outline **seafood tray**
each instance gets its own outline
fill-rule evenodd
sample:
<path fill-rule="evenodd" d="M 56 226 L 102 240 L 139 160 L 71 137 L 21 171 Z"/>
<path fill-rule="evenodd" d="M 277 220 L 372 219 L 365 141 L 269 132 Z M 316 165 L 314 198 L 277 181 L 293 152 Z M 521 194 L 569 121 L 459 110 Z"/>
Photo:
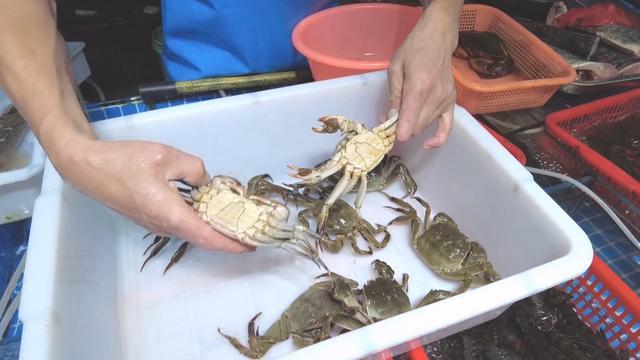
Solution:
<path fill-rule="evenodd" d="M 261 248 L 251 253 L 236 256 L 190 248 L 182 260 L 163 276 L 162 271 L 180 242 L 174 240 L 139 272 L 150 239 L 142 240 L 147 231 L 64 183 L 50 163 L 45 166 L 42 192 L 36 202 L 31 229 L 20 312 L 23 328 L 21 359 L 242 359 L 241 355 L 216 329 L 247 343 L 247 322 L 261 311 L 257 324 L 263 332 L 323 272 L 311 262 L 277 250 Z M 456 122 L 446 147 L 423 152 L 421 136 L 395 146 L 392 152 L 401 156 L 418 184 L 417 195 L 429 202 L 434 211 L 444 211 L 451 215 L 467 235 L 481 243 L 502 279 L 298 350 L 290 340 L 276 344 L 265 358 L 309 359 L 316 358 L 348 359 L 365 357 L 391 349 L 392 354 L 406 351 L 405 343 L 417 339 L 427 343 L 497 317 L 510 304 L 581 275 L 592 261 L 593 251 L 587 235 L 535 181 L 531 175 L 463 108 L 455 107 Z M 100 122 L 93 125 L 102 139 L 137 139 L 163 142 L 202 157 L 210 173 L 231 175 L 244 183 L 256 174 L 269 173 L 275 183 L 292 182 L 286 164 L 315 165 L 331 154 L 341 136 L 311 132 L 321 115 L 340 114 L 372 126 L 386 109 L 388 97 L 386 72 L 382 71 L 161 109 Z M 372 256 L 356 256 L 348 246 L 336 254 L 324 252 L 321 257 L 331 270 L 362 283 L 373 277 L 371 262 L 375 259 L 384 260 L 399 274 L 409 273 L 408 295 L 413 306 L 432 288 L 453 290 L 459 283 L 443 280 L 424 265 L 410 245 L 408 226 L 390 225 L 391 242 Z M 390 202 L 381 194 L 373 192 L 366 195 L 361 215 L 372 223 L 386 223 L 397 215 L 394 211 L 382 208 Z M 396 183 L 385 191 L 401 195 L 403 186 Z"/>
<path fill-rule="evenodd" d="M 561 90 L 566 93 L 573 94 L 581 94 L 592 93 L 621 88 L 622 87 L 640 87 L 640 75 L 628 75 L 630 76 L 618 77 L 613 79 L 601 80 L 576 81 L 562 87 Z"/>
<path fill-rule="evenodd" d="M 513 58 L 518 71 L 495 79 L 482 79 L 467 64 L 465 60 L 453 57 L 453 73 L 456 81 L 457 103 L 473 114 L 480 114 L 538 107 L 546 103 L 560 86 L 570 84 L 576 77 L 576 71 L 561 56 L 516 21 L 498 9 L 489 6 L 465 4 L 460 16 L 460 31 L 489 31 L 498 34 L 506 44 L 509 55 Z"/>
<path fill-rule="evenodd" d="M 630 223 L 632 231 L 640 233 L 638 226 L 640 222 L 640 182 L 622 169 L 583 142 L 578 137 L 594 128 L 613 123 L 628 116 L 640 114 L 640 89 L 630 91 L 550 114 L 546 120 L 547 129 L 558 141 L 572 149 L 589 167 L 597 176 L 597 190 Z"/>

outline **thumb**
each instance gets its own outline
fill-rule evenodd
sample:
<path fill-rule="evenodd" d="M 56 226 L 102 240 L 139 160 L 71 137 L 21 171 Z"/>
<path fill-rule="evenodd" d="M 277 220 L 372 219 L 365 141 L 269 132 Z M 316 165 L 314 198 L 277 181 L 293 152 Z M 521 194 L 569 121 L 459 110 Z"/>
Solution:
<path fill-rule="evenodd" d="M 205 168 L 203 160 L 198 157 L 183 152 L 176 149 L 174 161 L 172 165 L 173 169 L 170 173 L 171 179 L 168 180 L 180 180 L 192 186 L 199 186 L 207 184 L 210 180 L 210 177 Z"/>

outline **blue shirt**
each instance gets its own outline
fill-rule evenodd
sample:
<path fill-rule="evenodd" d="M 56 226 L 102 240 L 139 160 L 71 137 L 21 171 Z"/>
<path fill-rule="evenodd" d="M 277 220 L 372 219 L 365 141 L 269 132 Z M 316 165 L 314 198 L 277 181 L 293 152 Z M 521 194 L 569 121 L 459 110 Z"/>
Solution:
<path fill-rule="evenodd" d="M 305 58 L 294 49 L 291 40 L 291 34 L 296 24 L 310 14 L 338 4 L 336 0 L 163 0 L 162 4 L 164 45 L 162 58 L 169 77 L 174 81 L 199 79 L 204 77 L 227 76 L 290 70 L 307 66 Z"/>

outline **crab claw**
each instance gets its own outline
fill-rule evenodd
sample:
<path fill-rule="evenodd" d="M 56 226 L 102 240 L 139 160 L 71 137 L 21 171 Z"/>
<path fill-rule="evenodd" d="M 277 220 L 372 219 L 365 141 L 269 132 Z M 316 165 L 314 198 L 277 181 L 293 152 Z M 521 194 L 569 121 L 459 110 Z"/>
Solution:
<path fill-rule="evenodd" d="M 294 171 L 295 172 L 289 175 L 291 176 L 300 179 L 306 179 L 308 175 L 310 175 L 313 171 L 313 169 L 307 168 L 302 168 L 291 165 L 287 165 L 288 168 Z"/>
<path fill-rule="evenodd" d="M 323 116 L 318 120 L 323 124 L 319 127 L 313 127 L 312 130 L 319 133 L 333 133 L 337 132 L 340 128 L 339 126 L 340 122 L 340 118 L 335 116 Z"/>

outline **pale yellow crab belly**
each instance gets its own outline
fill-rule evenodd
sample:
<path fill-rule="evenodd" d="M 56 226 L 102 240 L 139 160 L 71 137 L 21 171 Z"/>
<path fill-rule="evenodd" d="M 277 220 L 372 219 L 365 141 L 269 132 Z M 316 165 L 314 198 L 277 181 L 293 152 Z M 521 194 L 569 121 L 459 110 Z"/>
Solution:
<path fill-rule="evenodd" d="M 246 237 L 253 238 L 263 223 L 262 219 L 268 218 L 268 210 L 241 196 L 231 193 L 223 193 L 215 195 L 207 203 L 198 203 L 194 206 L 201 218 L 211 225 L 217 230 L 225 234 L 236 238 L 243 239 Z"/>
<path fill-rule="evenodd" d="M 375 134 L 368 132 L 353 137 L 345 146 L 345 159 L 348 165 L 350 165 L 365 172 L 371 171 L 373 169 L 381 162 L 384 156 L 388 152 L 388 148 L 384 143 L 382 139 Z"/>

